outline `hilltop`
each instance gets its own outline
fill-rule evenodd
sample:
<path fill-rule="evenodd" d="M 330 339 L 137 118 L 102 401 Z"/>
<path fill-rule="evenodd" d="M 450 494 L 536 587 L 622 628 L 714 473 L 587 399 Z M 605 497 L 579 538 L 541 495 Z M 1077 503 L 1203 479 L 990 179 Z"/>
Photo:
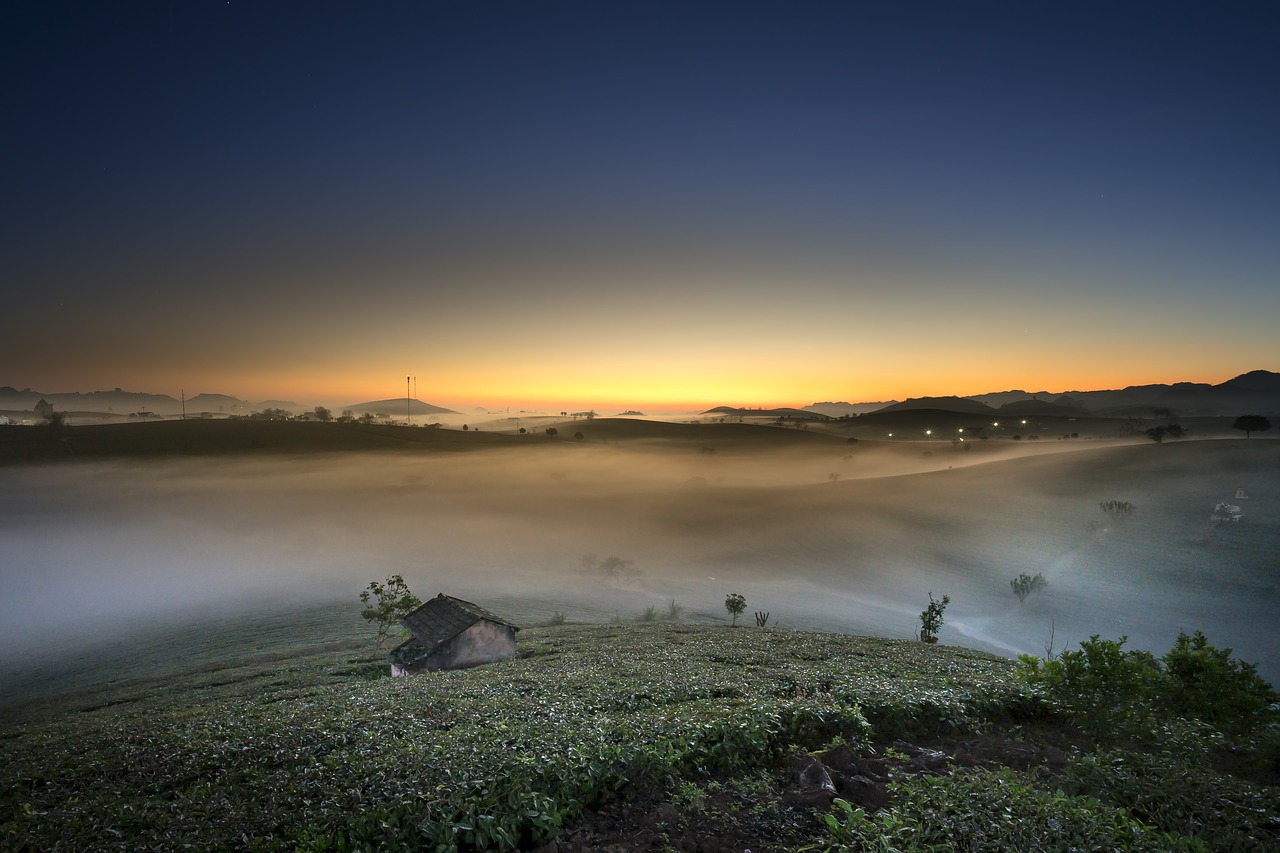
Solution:
<path fill-rule="evenodd" d="M 1184 382 L 1127 386 L 1123 389 L 1051 392 L 999 391 L 961 397 L 954 396 L 910 398 L 901 402 L 881 403 L 813 403 L 806 410 L 837 417 L 849 415 L 921 409 L 978 414 L 999 412 L 1006 414 L 1084 414 L 1109 417 L 1146 416 L 1167 412 L 1175 416 L 1222 417 L 1247 413 L 1280 414 L 1280 373 L 1264 370 L 1254 370 L 1218 384 Z"/>
<path fill-rule="evenodd" d="M 518 659 L 469 670 L 391 679 L 385 659 L 355 638 L 280 653 L 237 656 L 232 638 L 217 657 L 188 662 L 184 668 L 13 709 L 0 742 L 0 845 L 8 849 L 353 849 L 724 850 L 866 849 L 866 844 L 971 840 L 974 850 L 1043 849 L 1209 850 L 1262 849 L 1280 843 L 1280 801 L 1263 743 L 1233 728 L 1233 753 L 1215 752 L 1203 730 L 1166 710 L 1117 736 L 1095 728 L 1003 660 L 974 651 L 912 642 L 708 624 L 531 627 L 520 635 Z M 1132 713 L 1121 694 L 1117 705 L 1094 705 L 1091 714 Z M 249 653 L 252 626 L 244 624 L 239 643 Z"/>
<path fill-rule="evenodd" d="M 373 413 L 387 413 L 395 418 L 408 412 L 415 415 L 446 414 L 461 414 L 453 410 L 423 402 L 416 399 L 392 398 L 387 399 L 355 403 L 340 407 L 343 410 L 349 410 L 358 415 L 366 412 Z"/>

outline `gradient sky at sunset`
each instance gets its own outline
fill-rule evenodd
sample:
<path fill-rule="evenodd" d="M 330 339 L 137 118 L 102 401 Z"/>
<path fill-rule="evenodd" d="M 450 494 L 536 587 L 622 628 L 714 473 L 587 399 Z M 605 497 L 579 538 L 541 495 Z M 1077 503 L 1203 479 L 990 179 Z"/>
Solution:
<path fill-rule="evenodd" d="M 1275 3 L 828 2 L 42 2 L 4 8 L 3 330 L 0 384 L 51 392 L 110 388 L 338 404 L 403 395 L 405 374 L 417 376 L 419 398 L 446 406 L 626 407 L 803 404 L 1010 390 L 1079 390 L 1182 380 L 1220 382 L 1251 369 L 1280 369 L 1280 13 Z"/>

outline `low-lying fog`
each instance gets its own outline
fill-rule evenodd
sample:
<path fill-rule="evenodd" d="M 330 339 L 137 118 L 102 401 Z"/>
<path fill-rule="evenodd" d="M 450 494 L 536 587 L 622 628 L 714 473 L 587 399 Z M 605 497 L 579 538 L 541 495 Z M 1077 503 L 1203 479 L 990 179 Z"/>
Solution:
<path fill-rule="evenodd" d="M 1280 442 L 1254 439 L 1123 446 L 1077 445 L 1077 451 L 999 460 L 994 453 L 955 453 L 951 447 L 897 446 L 733 447 L 564 444 L 446 454 L 377 453 L 11 467 L 0 472 L 0 533 L 5 609 L 0 638 L 7 664 L 64 655 L 131 627 L 254 604 L 336 600 L 352 602 L 367 582 L 401 572 L 418 595 L 455 594 L 527 623 L 561 611 L 579 620 L 635 619 L 644 609 L 679 602 L 687 619 L 723 619 L 726 593 L 746 596 L 748 625 L 757 608 L 785 627 L 912 636 L 929 593 L 951 595 L 941 642 L 1002 652 L 1043 652 L 1053 630 L 1056 651 L 1095 633 L 1163 653 L 1181 629 L 1204 628 L 1215 645 L 1232 647 L 1275 683 L 1280 677 L 1274 620 L 1280 600 Z M 1043 573 L 1050 585 L 1020 606 L 1009 581 L 1021 573 Z M 627 579 L 583 569 L 585 556 L 633 561 Z M 1112 499 L 1133 502 L 1137 511 L 1126 523 L 1109 521 L 1097 504 Z M 1215 526 L 1208 520 L 1218 500 L 1242 506 L 1243 521 Z"/>

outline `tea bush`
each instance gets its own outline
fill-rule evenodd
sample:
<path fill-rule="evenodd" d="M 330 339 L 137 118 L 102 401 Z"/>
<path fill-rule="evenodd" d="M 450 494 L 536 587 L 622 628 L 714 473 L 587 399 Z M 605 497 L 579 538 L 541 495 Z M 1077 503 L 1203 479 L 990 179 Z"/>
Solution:
<path fill-rule="evenodd" d="M 837 801 L 835 811 L 827 817 L 829 851 L 936 851 L 942 853 L 953 851 L 1085 851 L 1114 850 L 1163 852 L 1206 850 L 1200 842 L 1149 828 L 1117 808 L 1109 807 L 1092 798 L 1045 792 L 1033 787 L 1025 777 L 1011 771 L 977 771 L 946 776 L 910 776 L 893 783 L 894 808 L 871 816 L 843 801 Z"/>

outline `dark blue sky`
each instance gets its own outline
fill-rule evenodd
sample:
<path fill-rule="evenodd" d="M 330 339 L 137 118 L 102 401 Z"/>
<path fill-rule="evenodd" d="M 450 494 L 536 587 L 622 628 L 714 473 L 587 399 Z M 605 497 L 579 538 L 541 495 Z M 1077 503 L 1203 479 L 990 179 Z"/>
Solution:
<path fill-rule="evenodd" d="M 42 3 L 4 9 L 6 104 L 3 275 L 27 330 L 61 330 L 63 355 L 11 359 L 0 382 L 56 390 L 121 385 L 167 391 L 187 375 L 231 393 L 324 396 L 315 338 L 367 341 L 368 362 L 342 376 L 347 387 L 428 358 L 453 395 L 592 398 L 619 382 L 639 397 L 685 399 L 698 393 L 657 352 L 729 330 L 737 340 L 808 337 L 822 368 L 790 359 L 755 385 L 716 353 L 699 362 L 709 396 L 726 387 L 742 402 L 877 396 L 896 378 L 905 393 L 981 392 L 1005 386 L 1222 379 L 1251 368 L 1276 368 L 1280 346 L 1258 336 L 1280 319 L 1276 282 L 1280 186 L 1280 10 L 1272 3 L 233 3 Z M 583 329 L 602 370 L 565 376 L 499 375 L 519 339 L 553 339 L 562 327 Z M 941 318 L 974 331 L 1046 345 L 1018 366 L 972 349 L 961 366 L 939 358 L 959 345 Z M 1124 342 L 1132 370 L 1107 373 L 1098 351 Z M 937 351 L 889 359 L 892 333 Z M 229 357 L 218 349 L 230 332 L 256 343 Z M 184 352 L 174 360 L 127 343 L 136 338 Z M 741 352 L 743 368 L 760 377 L 760 353 Z M 470 355 L 441 362 L 431 348 Z M 40 340 L 14 329 L 24 350 Z"/>

